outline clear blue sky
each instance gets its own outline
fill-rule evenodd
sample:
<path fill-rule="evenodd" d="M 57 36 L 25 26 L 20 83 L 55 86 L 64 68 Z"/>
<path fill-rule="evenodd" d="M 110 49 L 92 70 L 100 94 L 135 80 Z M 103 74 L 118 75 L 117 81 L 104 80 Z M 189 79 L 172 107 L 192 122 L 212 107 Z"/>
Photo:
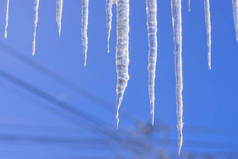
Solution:
<path fill-rule="evenodd" d="M 115 56 L 116 36 L 116 7 L 113 8 L 113 20 L 110 47 L 110 54 L 107 54 L 105 5 L 104 1 L 90 1 L 89 12 L 89 22 L 88 35 L 89 39 L 87 68 L 83 67 L 83 51 L 81 41 L 81 5 L 79 0 L 64 1 L 62 25 L 62 34 L 59 39 L 55 17 L 55 1 L 40 0 L 39 20 L 36 43 L 36 55 L 31 57 L 31 47 L 33 35 L 33 1 L 10 1 L 8 39 L 4 40 L 5 1 L 1 1 L 0 10 L 0 72 L 3 71 L 28 83 L 71 105 L 75 108 L 82 110 L 110 124 L 109 128 L 115 129 L 115 123 L 114 112 L 108 111 L 101 107 L 101 98 L 108 103 L 114 111 L 116 99 L 116 83 Z M 235 38 L 231 1 L 211 1 L 212 39 L 212 71 L 207 70 L 207 53 L 203 1 L 191 0 L 191 12 L 187 12 L 187 1 L 183 0 L 183 50 L 184 98 L 184 152 L 237 152 L 238 139 L 237 135 L 238 109 L 237 93 L 238 87 L 237 62 L 238 58 L 238 45 Z M 53 105 L 5 79 L 0 75 L 0 156 L 5 159 L 23 159 L 80 158 L 80 156 L 113 156 L 112 151 L 107 147 L 101 150 L 94 146 L 83 146 L 78 142 L 59 143 L 51 142 L 40 142 L 28 140 L 19 140 L 9 139 L 3 135 L 34 136 L 82 138 L 86 137 L 103 138 L 97 131 L 91 132 L 79 125 L 85 123 L 81 118 L 70 115 L 59 109 L 55 110 Z M 146 123 L 150 123 L 149 102 L 147 91 L 147 57 L 148 53 L 146 23 L 145 1 L 130 1 L 130 61 L 129 70 L 130 78 L 120 110 L 132 115 Z M 170 1 L 158 0 L 158 58 L 156 78 L 156 92 L 155 119 L 156 125 L 165 124 L 171 128 L 170 138 L 176 139 L 176 108 L 174 63 L 172 31 L 170 7 Z M 74 91 L 63 84 L 56 81 L 13 56 L 9 51 L 9 47 L 17 51 L 17 54 L 23 55 L 56 73 L 95 96 L 88 98 L 85 92 L 80 94 L 78 90 Z M 128 121 L 125 116 L 120 115 L 120 127 L 129 131 L 139 131 L 137 127 Z M 189 140 L 214 144 L 209 146 L 189 146 Z M 173 141 L 170 151 L 175 153 L 177 144 Z M 119 148 L 120 152 L 127 153 Z M 158 142 L 156 146 L 162 146 Z M 75 124 L 72 120 L 80 123 Z"/>

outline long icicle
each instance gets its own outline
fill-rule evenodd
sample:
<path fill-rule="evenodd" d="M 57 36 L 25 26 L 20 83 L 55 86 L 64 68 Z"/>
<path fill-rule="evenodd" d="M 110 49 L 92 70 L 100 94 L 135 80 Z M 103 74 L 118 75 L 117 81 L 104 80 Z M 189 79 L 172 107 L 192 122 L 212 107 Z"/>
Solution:
<path fill-rule="evenodd" d="M 89 0 L 83 0 L 81 1 L 82 5 L 81 3 L 82 7 L 82 13 L 81 24 L 82 22 L 81 26 L 82 24 L 81 29 L 81 35 L 83 48 L 84 58 L 84 66 L 86 66 L 87 62 L 87 58 L 88 42 L 88 38 L 87 34 L 88 26 L 88 14 Z"/>
<path fill-rule="evenodd" d="M 109 46 L 110 40 L 111 31 L 112 15 L 112 9 L 113 5 L 115 2 L 115 0 L 106 0 L 106 8 L 105 6 L 106 10 L 106 18 L 107 34 L 107 52 L 108 54 L 110 50 Z"/>
<path fill-rule="evenodd" d="M 177 113 L 177 119 L 178 137 L 178 153 L 180 156 L 182 146 L 183 144 L 183 80 L 182 61 L 182 21 L 181 4 L 181 0 L 171 0 L 172 21 L 174 35 L 173 35 L 175 46 L 174 50 L 175 58 L 176 86 L 176 93 Z"/>
<path fill-rule="evenodd" d="M 117 127 L 118 129 L 119 119 L 119 110 L 124 94 L 129 78 L 128 70 L 129 60 L 129 0 L 118 0 L 117 3 L 117 37 L 116 56 L 116 65 L 117 79 L 116 94 L 117 92 L 116 112 Z"/>
<path fill-rule="evenodd" d="M 207 40 L 208 54 L 208 67 L 211 71 L 211 25 L 210 10 L 210 4 L 209 0 L 204 0 L 204 5 L 205 15 L 206 31 Z"/>
<path fill-rule="evenodd" d="M 36 41 L 36 34 L 38 21 L 38 17 L 39 3 L 40 0 L 35 0 L 35 4 L 34 13 L 35 11 L 34 19 L 34 23 L 33 34 L 32 49 L 32 54 L 34 57 L 35 53 Z"/>
<path fill-rule="evenodd" d="M 4 38 L 7 39 L 8 34 L 7 33 L 8 25 L 9 11 L 9 0 L 7 0 L 6 7 L 6 12 L 5 21 L 5 25 Z"/>
<path fill-rule="evenodd" d="M 238 0 L 232 0 L 232 3 L 233 13 L 234 24 L 236 36 L 237 43 L 238 41 Z"/>
<path fill-rule="evenodd" d="M 60 37 L 61 34 L 61 28 L 62 20 L 63 6 L 63 0 L 57 0 L 56 3 L 56 20 L 58 27 L 58 31 Z"/>
<path fill-rule="evenodd" d="M 150 110 L 152 118 L 152 125 L 154 125 L 154 113 L 155 95 L 155 81 L 156 71 L 157 53 L 157 0 L 146 0 L 147 21 L 148 42 L 149 47 L 148 62 L 148 90 L 150 101 Z"/>

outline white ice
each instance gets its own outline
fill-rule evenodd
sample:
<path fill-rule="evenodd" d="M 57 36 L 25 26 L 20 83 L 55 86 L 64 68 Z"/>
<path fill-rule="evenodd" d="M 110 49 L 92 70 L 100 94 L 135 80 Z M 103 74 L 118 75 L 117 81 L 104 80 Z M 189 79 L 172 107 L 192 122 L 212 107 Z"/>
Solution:
<path fill-rule="evenodd" d="M 209 0 L 204 0 L 205 17 L 206 29 L 207 42 L 208 52 L 208 67 L 211 71 L 211 25 L 210 10 L 210 4 Z"/>
<path fill-rule="evenodd" d="M 152 118 L 152 125 L 154 125 L 154 113 L 155 95 L 155 81 L 156 71 L 157 53 L 157 0 L 146 0 L 146 5 L 147 19 L 147 23 L 148 41 L 149 48 L 148 59 L 148 90 L 150 102 L 150 110 Z"/>
<path fill-rule="evenodd" d="M 128 71 L 129 59 L 129 0 L 118 0 L 117 3 L 117 36 L 116 55 L 116 65 L 117 79 L 116 94 L 117 92 L 116 112 L 117 127 L 118 127 L 119 121 L 119 110 L 121 103 L 123 99 L 124 93 L 128 83 L 129 77 Z"/>
<path fill-rule="evenodd" d="M 109 48 L 110 38 L 111 31 L 112 15 L 112 9 L 113 5 L 115 2 L 115 0 L 106 0 L 106 8 L 105 6 L 106 10 L 106 18 L 107 34 L 107 50 L 108 54 L 110 50 Z"/>
<path fill-rule="evenodd" d="M 88 38 L 87 34 L 88 26 L 88 14 L 89 0 L 83 0 L 81 1 L 82 5 L 81 3 L 82 7 L 82 13 L 81 24 L 82 22 L 81 31 L 81 35 L 83 48 L 84 60 L 84 66 L 86 66 L 87 62 L 87 58 L 88 42 Z"/>
<path fill-rule="evenodd" d="M 56 21 L 58 25 L 58 31 L 60 37 L 61 34 L 61 28 L 62 20 L 63 6 L 63 0 L 57 0 L 56 3 Z"/>
<path fill-rule="evenodd" d="M 34 22 L 33 35 L 32 50 L 32 55 L 35 55 L 36 39 L 36 34 L 38 21 L 38 17 L 39 3 L 40 0 L 35 0 L 34 16 Z"/>
<path fill-rule="evenodd" d="M 238 0 L 232 0 L 233 14 L 234 24 L 236 36 L 237 43 L 238 41 Z"/>
<path fill-rule="evenodd" d="M 182 63 L 182 21 L 181 4 L 181 0 L 171 0 L 172 21 L 174 35 L 173 39 L 174 37 L 175 49 L 174 47 L 175 55 L 175 61 L 176 81 L 176 93 L 177 113 L 177 120 L 178 138 L 178 154 L 180 155 L 183 143 L 183 73 L 182 68 L 183 70 Z"/>
<path fill-rule="evenodd" d="M 5 21 L 5 27 L 4 36 L 6 40 L 7 37 L 7 32 L 8 26 L 9 12 L 9 0 L 7 0 L 6 6 L 6 10 Z"/>

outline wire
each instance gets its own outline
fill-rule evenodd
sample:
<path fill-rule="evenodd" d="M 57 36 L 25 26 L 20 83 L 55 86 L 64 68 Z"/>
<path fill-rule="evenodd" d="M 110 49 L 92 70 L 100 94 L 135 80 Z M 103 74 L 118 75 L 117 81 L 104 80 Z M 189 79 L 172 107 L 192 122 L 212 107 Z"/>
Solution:
<path fill-rule="evenodd" d="M 123 145 L 127 147 L 129 146 L 129 147 L 134 150 L 131 151 L 136 151 L 136 149 L 135 148 L 130 146 L 131 145 L 137 146 L 141 148 L 146 148 L 145 144 L 134 140 L 129 139 L 125 140 L 121 137 L 116 132 L 112 133 L 105 128 L 106 123 L 95 117 L 91 116 L 88 114 L 79 109 L 74 108 L 73 106 L 65 102 L 61 101 L 59 101 L 56 97 L 52 96 L 45 92 L 15 77 L 0 69 L 0 76 L 4 79 L 28 91 L 45 100 L 58 108 L 60 108 L 65 111 L 73 115 L 82 119 L 86 122 L 87 122 L 86 126 L 91 126 L 92 131 L 97 131 L 109 137 Z M 77 124 L 81 124 L 79 125 L 82 126 L 82 123 L 80 123 L 76 120 L 72 120 Z"/>
<path fill-rule="evenodd" d="M 26 141 L 42 143 L 61 143 L 66 144 L 64 143 L 82 144 L 92 144 L 92 145 L 96 144 L 103 145 L 107 145 L 110 143 L 109 140 L 100 138 L 87 138 L 69 137 L 59 137 L 51 136 L 27 135 L 21 135 L 6 133 L 0 133 L 0 140 L 2 141 L 6 140 L 7 141 Z"/>
<path fill-rule="evenodd" d="M 81 96 L 83 96 L 95 102 L 107 110 L 113 112 L 113 106 L 102 98 L 99 97 L 84 89 L 78 85 L 68 80 L 56 73 L 52 71 L 40 64 L 27 57 L 23 54 L 9 46 L 6 45 L 2 43 L 0 43 L 0 48 L 1 48 L 7 52 L 1 51 L 0 53 L 4 53 L 13 57 L 18 60 L 23 62 L 33 68 L 44 74 L 58 83 L 68 88 L 77 93 Z M 142 121 L 139 120 L 132 115 L 125 112 L 126 111 L 121 111 L 122 116 L 123 116 L 129 121 L 134 123 L 135 124 L 142 124 Z"/>
<path fill-rule="evenodd" d="M 77 85 L 69 81 L 58 74 L 37 63 L 10 47 L 4 44 L 0 43 L 0 47 L 7 52 L 1 51 L 0 53 L 5 53 L 25 63 L 35 69 L 39 70 L 39 71 L 52 79 L 53 79 L 62 85 L 76 92 L 80 95 L 85 97 L 93 101 L 102 106 L 106 109 L 112 111 L 112 106 L 108 102 L 101 98 L 91 93 Z M 58 105 L 62 108 L 60 109 L 66 110 L 72 114 L 76 116 L 81 117 L 86 121 L 92 123 L 93 127 L 96 125 L 104 125 L 105 123 L 99 120 L 99 121 L 93 117 L 81 112 L 79 115 L 78 112 L 73 113 L 74 109 L 73 106 L 61 101 L 58 101 L 58 99 L 34 87 L 16 78 L 5 72 L 0 70 L 0 76 L 25 89 L 31 92 L 45 100 L 54 105 Z M 217 133 L 226 133 L 229 132 L 225 129 L 218 129 L 203 127 L 187 127 L 188 131 L 194 132 Z M 192 142 L 188 141 L 189 142 L 185 142 L 190 146 L 211 147 L 223 147 L 232 146 L 226 144 L 206 142 L 190 141 Z M 125 146 L 126 145 L 131 141 L 125 140 L 127 139 L 118 138 L 113 135 L 110 133 L 105 133 L 108 135 L 105 135 L 115 139 L 115 141 L 124 142 Z M 133 122 L 137 124 L 140 123 L 141 125 L 141 121 L 124 112 L 123 113 L 128 120 Z M 153 132 L 157 129 L 155 128 L 148 130 Z M 170 140 L 170 142 L 176 142 L 176 140 Z M 235 147 L 238 145 L 231 145 Z M 70 109 L 68 109 L 68 106 L 70 106 Z M 79 124 L 78 121 L 75 123 Z M 170 126 L 168 129 L 171 130 Z"/>

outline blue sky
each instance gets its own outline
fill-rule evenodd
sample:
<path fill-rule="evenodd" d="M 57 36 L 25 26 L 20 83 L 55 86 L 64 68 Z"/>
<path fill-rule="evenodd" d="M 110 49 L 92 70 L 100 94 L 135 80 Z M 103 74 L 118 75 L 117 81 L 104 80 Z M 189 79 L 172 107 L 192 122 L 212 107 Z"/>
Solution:
<path fill-rule="evenodd" d="M 83 68 L 83 51 L 81 41 L 81 2 L 74 0 L 64 2 L 62 25 L 62 34 L 59 39 L 55 17 L 55 1 L 40 0 L 39 20 L 36 43 L 36 55 L 32 58 L 31 47 L 33 35 L 33 1 L 10 1 L 8 39 L 4 39 L 4 32 L 5 0 L 0 6 L 0 51 L 0 70 L 24 81 L 48 93 L 56 98 L 90 114 L 95 117 L 109 123 L 108 127 L 115 131 L 115 121 L 114 116 L 116 97 L 116 81 L 115 58 L 116 34 L 116 7 L 113 8 L 113 15 L 112 31 L 110 43 L 110 54 L 107 54 L 105 2 L 99 1 L 90 1 L 89 10 L 89 22 L 88 35 L 89 39 L 87 68 Z M 237 152 L 237 141 L 238 103 L 237 99 L 238 79 L 237 73 L 238 45 L 235 38 L 231 1 L 211 1 L 212 39 L 212 71 L 207 70 L 207 53 L 203 1 L 191 0 L 191 12 L 187 12 L 187 2 L 183 0 L 183 50 L 184 98 L 184 152 Z M 91 132 L 80 124 L 88 126 L 80 117 L 68 114 L 58 108 L 55 110 L 53 105 L 7 80 L 0 75 L 0 108 L 0 136 L 5 134 L 20 135 L 82 138 L 86 137 L 105 138 L 95 130 Z M 145 1 L 136 1 L 130 0 L 130 61 L 129 70 L 130 78 L 120 110 L 129 114 L 146 123 L 150 124 L 149 101 L 147 91 L 147 57 L 148 53 L 146 23 Z M 158 126 L 165 124 L 171 128 L 169 134 L 170 138 L 176 139 L 176 109 L 173 40 L 170 7 L 170 1 L 158 1 L 158 59 L 156 77 L 156 91 L 155 122 Z M 38 158 L 80 158 L 80 156 L 113 156 L 112 150 L 106 148 L 100 149 L 82 146 L 78 143 L 49 143 L 20 140 L 10 140 L 0 138 L 0 153 L 5 159 Z M 66 84 L 53 79 L 39 70 L 16 58 L 13 53 L 24 57 L 39 64 L 80 87 L 80 91 L 85 90 L 81 94 L 78 88 L 73 89 Z M 139 128 L 127 120 L 121 112 L 120 121 L 120 128 L 136 134 Z M 204 146 L 189 146 L 189 140 L 205 143 L 211 143 L 215 145 L 208 148 Z M 177 145 L 174 141 L 168 150 L 175 153 Z M 101 106 L 107 102 L 113 111 L 108 111 Z M 122 154 L 127 155 L 122 149 L 118 148 Z M 86 92 L 94 95 L 88 98 Z M 158 131 L 155 136 L 161 136 Z M 155 146 L 162 146 L 158 142 Z"/>

